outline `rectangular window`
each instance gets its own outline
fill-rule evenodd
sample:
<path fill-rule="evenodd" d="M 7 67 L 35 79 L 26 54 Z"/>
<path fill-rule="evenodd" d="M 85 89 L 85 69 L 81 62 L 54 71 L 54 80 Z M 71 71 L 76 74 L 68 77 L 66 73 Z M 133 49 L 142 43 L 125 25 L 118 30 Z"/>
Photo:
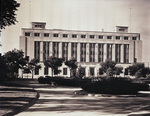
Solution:
<path fill-rule="evenodd" d="M 34 36 L 39 37 L 40 35 L 40 33 L 34 33 Z"/>
<path fill-rule="evenodd" d="M 77 34 L 72 34 L 72 38 L 77 38 Z"/>
<path fill-rule="evenodd" d="M 119 31 L 125 31 L 125 29 L 119 29 Z"/>
<path fill-rule="evenodd" d="M 103 39 L 103 36 L 101 35 L 98 36 L 99 39 Z"/>
<path fill-rule="evenodd" d="M 125 35 L 124 40 L 128 40 L 128 37 L 126 36 Z"/>
<path fill-rule="evenodd" d="M 94 76 L 94 68 L 90 68 L 90 75 L 93 76 Z"/>
<path fill-rule="evenodd" d="M 48 75 L 48 69 L 50 68 L 46 67 L 44 69 L 44 75 Z"/>
<path fill-rule="evenodd" d="M 129 63 L 129 44 L 124 44 L 124 63 Z"/>
<path fill-rule="evenodd" d="M 40 42 L 39 41 L 35 41 L 34 44 L 34 58 L 41 60 L 40 59 Z"/>
<path fill-rule="evenodd" d="M 59 42 L 53 42 L 53 55 L 54 57 L 58 57 L 59 53 Z"/>
<path fill-rule="evenodd" d="M 115 47 L 115 59 L 116 63 L 120 63 L 121 59 L 121 45 L 120 44 L 116 44 Z"/>
<path fill-rule="evenodd" d="M 68 61 L 68 43 L 67 42 L 63 42 L 62 45 L 62 56 L 66 62 L 67 59 Z"/>
<path fill-rule="evenodd" d="M 98 44 L 98 62 L 103 62 L 103 54 L 104 48 L 104 44 Z"/>
<path fill-rule="evenodd" d="M 138 38 L 136 37 L 132 37 L 132 40 L 136 40 Z"/>
<path fill-rule="evenodd" d="M 39 68 L 35 68 L 35 75 L 39 75 Z"/>
<path fill-rule="evenodd" d="M 63 75 L 67 75 L 67 68 L 63 68 Z"/>
<path fill-rule="evenodd" d="M 90 35 L 90 38 L 94 39 L 95 35 Z"/>
<path fill-rule="evenodd" d="M 63 37 L 66 38 L 68 37 L 68 34 L 63 34 Z"/>
<path fill-rule="evenodd" d="M 112 39 L 112 36 L 107 36 L 107 39 Z"/>
<path fill-rule="evenodd" d="M 95 62 L 95 43 L 90 43 L 89 46 L 89 56 L 90 62 Z"/>
<path fill-rule="evenodd" d="M 71 52 L 72 50 L 71 55 L 72 57 L 77 60 L 77 43 L 71 43 Z"/>
<path fill-rule="evenodd" d="M 120 36 L 116 36 L 116 40 L 120 40 Z"/>
<path fill-rule="evenodd" d="M 49 33 L 44 33 L 44 37 L 49 37 Z"/>
<path fill-rule="evenodd" d="M 25 32 L 25 36 L 30 36 L 30 32 Z"/>
<path fill-rule="evenodd" d="M 49 56 L 49 47 L 50 49 L 49 45 L 50 47 L 50 42 L 43 42 L 43 61 L 47 60 Z"/>
<path fill-rule="evenodd" d="M 35 27 L 42 27 L 42 25 L 35 25 Z"/>
<path fill-rule="evenodd" d="M 59 37 L 59 34 L 58 33 L 54 33 L 53 36 L 54 37 Z"/>
<path fill-rule="evenodd" d="M 86 35 L 81 35 L 81 38 L 86 38 Z"/>
<path fill-rule="evenodd" d="M 82 62 L 86 62 L 86 43 L 81 43 L 80 52 L 81 53 L 80 56 L 80 61 Z"/>

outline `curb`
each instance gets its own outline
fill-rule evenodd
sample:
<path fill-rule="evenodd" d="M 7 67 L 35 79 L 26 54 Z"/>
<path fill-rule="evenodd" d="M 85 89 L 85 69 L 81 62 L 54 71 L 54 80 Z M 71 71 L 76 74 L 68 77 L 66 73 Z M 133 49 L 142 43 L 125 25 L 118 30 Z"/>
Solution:
<path fill-rule="evenodd" d="M 8 113 L 7 113 L 2 116 L 8 116 L 15 115 L 23 111 L 24 110 L 25 110 L 34 104 L 38 99 L 40 95 L 39 96 L 39 92 L 37 92 L 34 88 L 30 88 L 33 89 L 30 91 L 36 92 L 36 94 L 35 98 L 32 98 L 34 99 L 23 106 L 18 109 Z M 18 84 L 17 84 L 14 86 L 18 85 L 16 86 L 21 86 L 21 87 L 24 85 Z M 14 85 L 14 84 L 11 83 L 11 85 Z M 26 87 L 27 87 L 27 86 L 26 85 Z"/>

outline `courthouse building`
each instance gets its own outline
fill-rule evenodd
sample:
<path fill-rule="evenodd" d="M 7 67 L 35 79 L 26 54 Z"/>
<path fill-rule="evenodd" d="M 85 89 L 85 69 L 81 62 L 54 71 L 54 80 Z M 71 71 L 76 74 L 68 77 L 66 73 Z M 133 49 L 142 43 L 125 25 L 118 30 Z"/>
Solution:
<path fill-rule="evenodd" d="M 39 70 L 35 70 L 34 76 L 36 77 L 48 75 L 51 75 L 51 69 L 44 66 L 43 62 L 50 56 L 54 56 L 56 57 L 63 58 L 66 60 L 68 60 L 73 57 L 77 60 L 78 66 L 81 65 L 85 73 L 85 76 L 98 76 L 100 73 L 100 63 L 105 61 L 106 59 L 110 59 L 114 61 L 119 65 L 120 65 L 125 69 L 134 62 L 142 62 L 142 42 L 140 39 L 140 33 L 129 33 L 128 31 L 128 27 L 122 26 L 117 26 L 111 31 L 113 32 L 95 31 L 84 31 L 74 30 L 52 29 L 45 29 L 46 23 L 40 22 L 32 22 L 32 28 L 22 28 L 22 34 L 20 37 L 20 48 L 25 54 L 25 56 L 29 56 L 30 60 L 34 58 L 35 58 L 39 59 L 42 66 L 43 67 Z M 58 75 L 62 76 L 66 76 L 66 77 L 70 75 L 69 68 L 64 64 L 60 67 L 61 73 Z"/>

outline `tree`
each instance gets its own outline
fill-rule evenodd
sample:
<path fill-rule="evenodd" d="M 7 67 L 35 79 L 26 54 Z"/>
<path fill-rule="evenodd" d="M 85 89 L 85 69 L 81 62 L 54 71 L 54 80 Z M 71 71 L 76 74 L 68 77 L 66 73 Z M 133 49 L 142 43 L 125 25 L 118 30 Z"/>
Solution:
<path fill-rule="evenodd" d="M 4 26 L 9 26 L 13 24 L 13 25 L 17 22 L 16 18 L 16 14 L 15 11 L 19 10 L 17 8 L 21 5 L 15 0 L 0 0 L 0 6 L 1 4 L 0 13 L 0 28 L 3 29 L 6 27 Z"/>
<path fill-rule="evenodd" d="M 32 76 L 32 80 L 33 78 L 33 71 L 36 69 L 40 69 L 41 67 L 42 66 L 38 64 L 39 62 L 39 60 L 34 58 L 32 59 L 31 60 L 28 64 L 27 68 L 25 69 L 28 74 L 31 70 Z"/>
<path fill-rule="evenodd" d="M 52 56 L 50 57 L 46 60 L 44 61 L 44 65 L 51 68 L 52 72 L 52 76 L 53 78 L 53 74 L 59 74 L 60 72 L 61 71 L 57 69 L 61 66 L 62 66 L 63 60 L 62 58 L 59 58 Z"/>
<path fill-rule="evenodd" d="M 100 70 L 104 73 L 109 77 L 112 77 L 116 74 L 117 75 L 121 73 L 122 73 L 123 68 L 120 66 L 116 66 L 116 62 L 112 61 L 113 60 L 106 59 L 106 61 L 102 63 L 101 62 L 101 66 Z"/>
<path fill-rule="evenodd" d="M 7 76 L 12 77 L 16 77 L 18 74 L 19 67 L 21 70 L 23 66 L 24 67 L 27 63 L 27 59 L 25 58 L 24 57 L 24 52 L 20 50 L 15 49 L 11 51 L 7 51 L 9 52 L 5 53 L 4 58 L 4 60 L 6 64 L 6 70 Z"/>
<path fill-rule="evenodd" d="M 150 70 L 149 68 L 145 67 L 144 63 L 135 63 L 133 64 L 131 65 L 133 66 L 129 66 L 128 69 L 131 76 L 134 76 L 138 78 L 141 77 L 146 77 L 147 74 L 149 74 L 149 70 Z"/>
<path fill-rule="evenodd" d="M 72 58 L 71 59 L 66 61 L 65 64 L 66 65 L 69 67 L 70 71 L 70 77 L 73 76 L 75 76 L 77 65 L 76 59 Z"/>

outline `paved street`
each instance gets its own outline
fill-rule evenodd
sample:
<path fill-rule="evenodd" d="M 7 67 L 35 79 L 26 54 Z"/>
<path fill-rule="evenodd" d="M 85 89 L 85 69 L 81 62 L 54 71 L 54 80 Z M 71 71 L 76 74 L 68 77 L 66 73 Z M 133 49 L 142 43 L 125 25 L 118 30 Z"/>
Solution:
<path fill-rule="evenodd" d="M 90 94 L 88 95 L 79 95 L 75 94 L 75 90 L 76 91 L 82 90 L 80 88 L 76 88 L 72 87 L 73 88 L 67 87 L 51 87 L 50 85 L 40 84 L 39 85 L 37 81 L 30 81 L 30 83 L 26 82 L 23 83 L 27 84 L 32 87 L 39 92 L 40 96 L 36 103 L 31 107 L 30 107 L 26 110 L 16 115 L 19 116 L 41 116 L 69 116 L 98 116 L 102 115 L 115 116 L 137 115 L 145 114 L 150 115 L 150 96 L 145 97 L 127 96 L 108 96 L 94 95 L 94 96 Z"/>

